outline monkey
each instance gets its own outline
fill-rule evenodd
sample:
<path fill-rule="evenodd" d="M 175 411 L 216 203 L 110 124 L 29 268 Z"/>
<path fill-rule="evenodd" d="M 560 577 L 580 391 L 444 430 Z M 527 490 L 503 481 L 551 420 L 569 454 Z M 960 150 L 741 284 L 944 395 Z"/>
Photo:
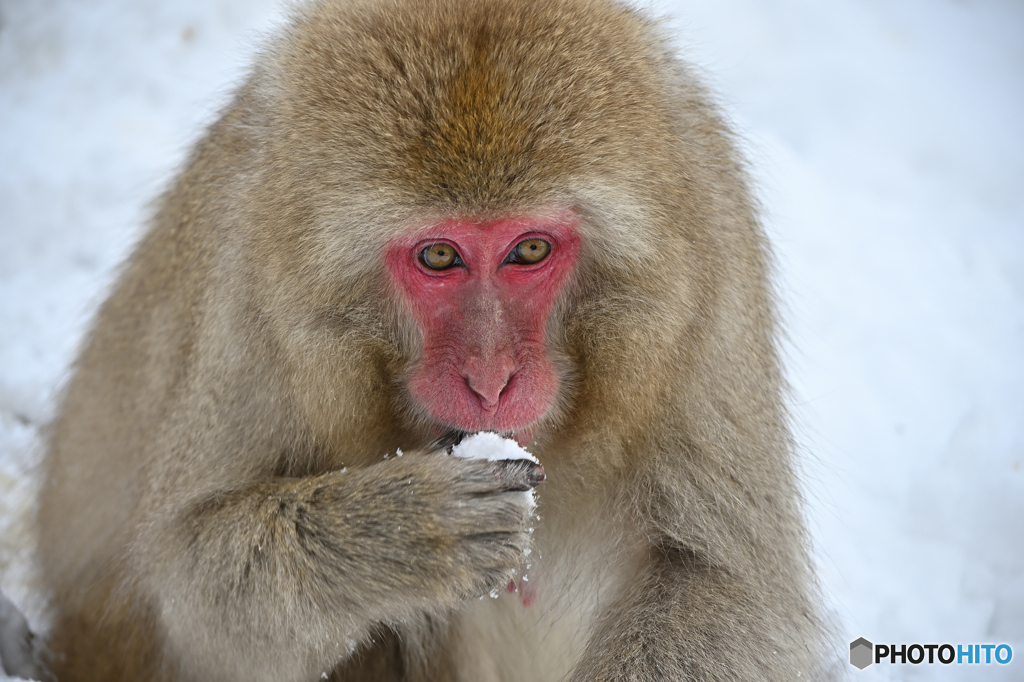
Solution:
<path fill-rule="evenodd" d="M 824 645 L 786 409 L 770 251 L 739 144 L 709 91 L 675 53 L 661 24 L 617 0 L 311 0 L 295 9 L 154 207 L 153 217 L 90 329 L 49 430 L 37 516 L 39 569 L 51 603 L 50 667 L 60 682 L 242 680 L 428 681 L 792 680 L 820 675 Z M 516 439 L 540 461 L 497 462 L 449 457 L 448 447 L 478 430 Z M 532 512 L 522 492 L 536 488 L 538 506 Z"/>

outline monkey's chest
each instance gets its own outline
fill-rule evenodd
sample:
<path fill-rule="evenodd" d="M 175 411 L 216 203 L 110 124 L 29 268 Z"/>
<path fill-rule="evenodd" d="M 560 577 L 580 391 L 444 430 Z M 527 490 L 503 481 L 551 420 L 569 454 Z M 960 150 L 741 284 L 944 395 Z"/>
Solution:
<path fill-rule="evenodd" d="M 469 604 L 457 622 L 456 659 L 460 661 L 458 679 L 464 682 L 543 682 L 564 679 L 583 650 L 596 616 L 596 600 L 570 596 L 558 590 L 559 585 L 545 585 L 545 575 L 534 571 L 527 582 L 519 581 L 514 590 L 507 588 Z"/>
<path fill-rule="evenodd" d="M 635 564 L 626 553 L 610 551 L 599 543 L 588 550 L 542 560 L 517 579 L 515 585 L 468 604 L 456 621 L 455 658 L 458 662 L 458 679 L 464 682 L 553 682 L 566 679 L 583 652 L 601 615 L 601 608 L 613 602 L 635 571 Z"/>

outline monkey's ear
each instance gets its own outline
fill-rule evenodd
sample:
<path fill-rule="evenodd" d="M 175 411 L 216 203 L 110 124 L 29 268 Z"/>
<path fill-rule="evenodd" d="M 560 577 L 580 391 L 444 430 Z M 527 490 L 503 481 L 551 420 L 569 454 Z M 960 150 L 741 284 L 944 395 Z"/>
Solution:
<path fill-rule="evenodd" d="M 439 450 L 444 450 L 450 455 L 454 446 L 458 445 L 463 439 L 469 435 L 468 432 L 453 429 L 446 432 L 445 434 L 431 442 L 427 449 L 428 453 Z"/>

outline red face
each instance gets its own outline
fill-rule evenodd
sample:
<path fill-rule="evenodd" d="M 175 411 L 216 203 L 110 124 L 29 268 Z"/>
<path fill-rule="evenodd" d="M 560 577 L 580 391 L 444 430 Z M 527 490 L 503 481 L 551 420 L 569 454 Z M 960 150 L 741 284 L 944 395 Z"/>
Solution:
<path fill-rule="evenodd" d="M 412 369 L 407 383 L 412 397 L 439 423 L 462 430 L 523 431 L 543 416 L 552 405 L 559 386 L 559 378 L 544 341 L 550 311 L 578 256 L 580 241 L 574 220 L 531 219 L 523 216 L 485 224 L 454 219 L 390 244 L 387 253 L 387 268 L 392 281 L 401 294 L 422 335 L 423 353 Z"/>

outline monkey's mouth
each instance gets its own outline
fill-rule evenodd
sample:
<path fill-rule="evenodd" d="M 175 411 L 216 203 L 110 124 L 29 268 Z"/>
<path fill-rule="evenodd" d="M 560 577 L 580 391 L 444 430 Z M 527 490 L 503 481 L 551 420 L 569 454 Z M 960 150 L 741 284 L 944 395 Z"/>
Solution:
<path fill-rule="evenodd" d="M 466 438 L 474 433 L 457 429 L 450 429 L 441 436 L 430 443 L 427 449 L 431 451 L 440 450 L 444 450 L 450 455 L 453 448 L 460 443 Z M 510 431 L 498 431 L 497 434 L 503 438 L 515 440 L 524 446 L 524 440 L 528 442 L 530 438 L 525 437 L 523 432 L 517 433 Z"/>
<path fill-rule="evenodd" d="M 445 450 L 450 454 L 452 449 L 470 435 L 470 432 L 454 429 L 450 429 L 441 436 L 433 441 L 428 448 L 430 450 Z M 508 437 L 503 434 L 503 437 Z"/>

